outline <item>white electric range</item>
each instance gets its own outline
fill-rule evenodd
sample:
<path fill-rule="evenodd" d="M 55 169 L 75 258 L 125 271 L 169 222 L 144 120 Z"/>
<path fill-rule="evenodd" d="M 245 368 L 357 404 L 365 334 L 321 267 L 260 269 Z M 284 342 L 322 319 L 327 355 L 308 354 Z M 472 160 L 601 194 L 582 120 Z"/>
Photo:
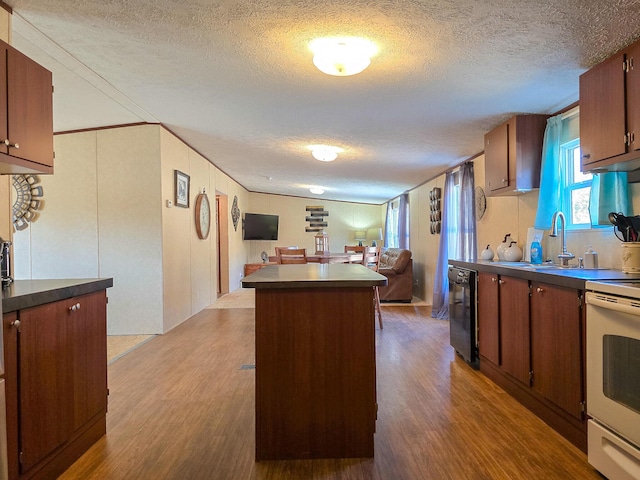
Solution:
<path fill-rule="evenodd" d="M 588 422 L 588 457 L 590 464 L 610 480 L 640 480 L 640 280 L 586 281 L 586 359 L 587 413 L 591 417 Z"/>

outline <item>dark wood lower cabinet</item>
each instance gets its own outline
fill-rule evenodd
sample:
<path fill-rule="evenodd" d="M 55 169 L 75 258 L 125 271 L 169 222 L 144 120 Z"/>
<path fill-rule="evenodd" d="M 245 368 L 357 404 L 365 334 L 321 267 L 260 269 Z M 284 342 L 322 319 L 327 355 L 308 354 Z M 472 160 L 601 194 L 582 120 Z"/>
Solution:
<path fill-rule="evenodd" d="M 4 318 L 4 338 L 7 384 L 7 412 L 10 478 L 54 478 L 61 473 L 93 443 L 106 432 L 107 381 L 106 328 L 106 291 L 97 292 L 14 312 Z"/>
<path fill-rule="evenodd" d="M 501 276 L 499 280 L 499 304 L 501 347 L 501 364 L 504 371 L 523 383 L 529 386 L 530 365 L 529 320 L 529 281 L 521 279 Z"/>
<path fill-rule="evenodd" d="M 532 387 L 543 396 L 576 418 L 582 420 L 584 394 L 582 370 L 582 351 L 581 347 L 582 329 L 582 314 L 580 293 L 573 289 L 551 286 L 539 283 L 532 283 L 531 316 Z"/>
<path fill-rule="evenodd" d="M 334 458 L 365 458 L 374 456 L 374 435 L 377 410 L 376 403 L 375 322 L 373 307 L 373 291 L 371 287 L 349 287 L 345 288 L 256 288 L 255 354 L 256 358 L 256 460 Z"/>
<path fill-rule="evenodd" d="M 503 275 L 481 272 L 478 277 L 478 314 L 480 370 L 556 430 L 586 453 L 586 421 L 584 413 L 585 390 L 584 385 L 584 311 L 582 303 L 582 291 Z"/>
<path fill-rule="evenodd" d="M 496 365 L 500 365 L 500 338 L 499 305 L 498 274 L 480 272 L 478 275 L 478 303 L 477 307 L 478 325 L 478 346 L 479 354 L 483 361 L 489 360 Z"/>

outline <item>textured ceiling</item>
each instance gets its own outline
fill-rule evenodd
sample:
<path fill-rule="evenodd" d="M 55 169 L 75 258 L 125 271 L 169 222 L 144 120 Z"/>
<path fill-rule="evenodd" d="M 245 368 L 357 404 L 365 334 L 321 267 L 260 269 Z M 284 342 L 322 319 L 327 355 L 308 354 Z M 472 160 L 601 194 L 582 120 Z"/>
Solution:
<path fill-rule="evenodd" d="M 13 45 L 54 72 L 54 129 L 60 131 L 142 121 L 161 122 L 250 191 L 310 197 L 309 186 L 322 186 L 327 192 L 319 198 L 380 204 L 482 151 L 484 133 L 515 113 L 552 113 L 578 100 L 579 74 L 640 36 L 640 3 L 636 0 L 487 0 L 341 0 L 329 1 L 307 0 L 101 0 L 4 0 L 14 9 Z M 315 37 L 330 35 L 366 37 L 376 43 L 380 51 L 366 71 L 353 77 L 332 77 L 315 70 L 307 44 Z M 313 159 L 305 145 L 321 143 L 336 145 L 345 150 L 336 161 L 324 164 Z"/>

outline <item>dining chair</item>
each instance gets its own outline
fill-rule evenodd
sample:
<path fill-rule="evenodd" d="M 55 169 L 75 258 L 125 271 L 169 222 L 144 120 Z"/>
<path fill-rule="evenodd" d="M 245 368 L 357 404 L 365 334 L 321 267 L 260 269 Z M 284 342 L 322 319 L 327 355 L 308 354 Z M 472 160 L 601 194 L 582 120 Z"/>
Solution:
<path fill-rule="evenodd" d="M 376 272 L 378 271 L 381 252 L 381 246 L 370 246 L 364 247 L 363 254 L 362 265 Z M 377 312 L 380 329 L 383 328 L 382 318 L 380 304 L 380 300 L 378 286 L 374 286 L 374 303 L 375 311 Z"/>
<path fill-rule="evenodd" d="M 299 249 L 287 248 L 277 250 L 277 260 L 279 264 L 307 264 L 306 248 Z"/>
<path fill-rule="evenodd" d="M 344 247 L 344 253 L 363 253 L 367 247 L 365 246 L 357 246 L 359 245 L 351 246 L 347 245 L 345 246 Z M 361 263 L 361 261 L 353 261 L 349 263 Z"/>
<path fill-rule="evenodd" d="M 287 246 L 283 247 L 275 247 L 275 252 L 276 256 L 279 256 L 281 251 L 286 250 L 298 249 L 300 247 L 296 246 Z"/>

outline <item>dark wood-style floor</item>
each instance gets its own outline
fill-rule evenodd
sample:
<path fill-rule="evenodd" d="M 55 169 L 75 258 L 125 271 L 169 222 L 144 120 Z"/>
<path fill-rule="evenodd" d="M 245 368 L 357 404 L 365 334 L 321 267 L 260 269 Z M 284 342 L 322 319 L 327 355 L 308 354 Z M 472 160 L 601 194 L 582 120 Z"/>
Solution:
<path fill-rule="evenodd" d="M 167 334 L 155 338 L 109 365 L 110 391 L 107 434 L 60 478 L 65 479 L 206 479 L 237 480 L 252 479 L 429 480 L 534 479 L 601 479 L 587 462 L 586 456 L 478 372 L 473 370 L 454 354 L 448 343 L 448 322 L 430 319 L 428 307 L 383 307 L 384 329 L 376 331 L 378 396 L 379 407 L 374 459 L 254 462 L 254 370 L 245 366 L 254 364 L 254 309 L 205 310 Z"/>

